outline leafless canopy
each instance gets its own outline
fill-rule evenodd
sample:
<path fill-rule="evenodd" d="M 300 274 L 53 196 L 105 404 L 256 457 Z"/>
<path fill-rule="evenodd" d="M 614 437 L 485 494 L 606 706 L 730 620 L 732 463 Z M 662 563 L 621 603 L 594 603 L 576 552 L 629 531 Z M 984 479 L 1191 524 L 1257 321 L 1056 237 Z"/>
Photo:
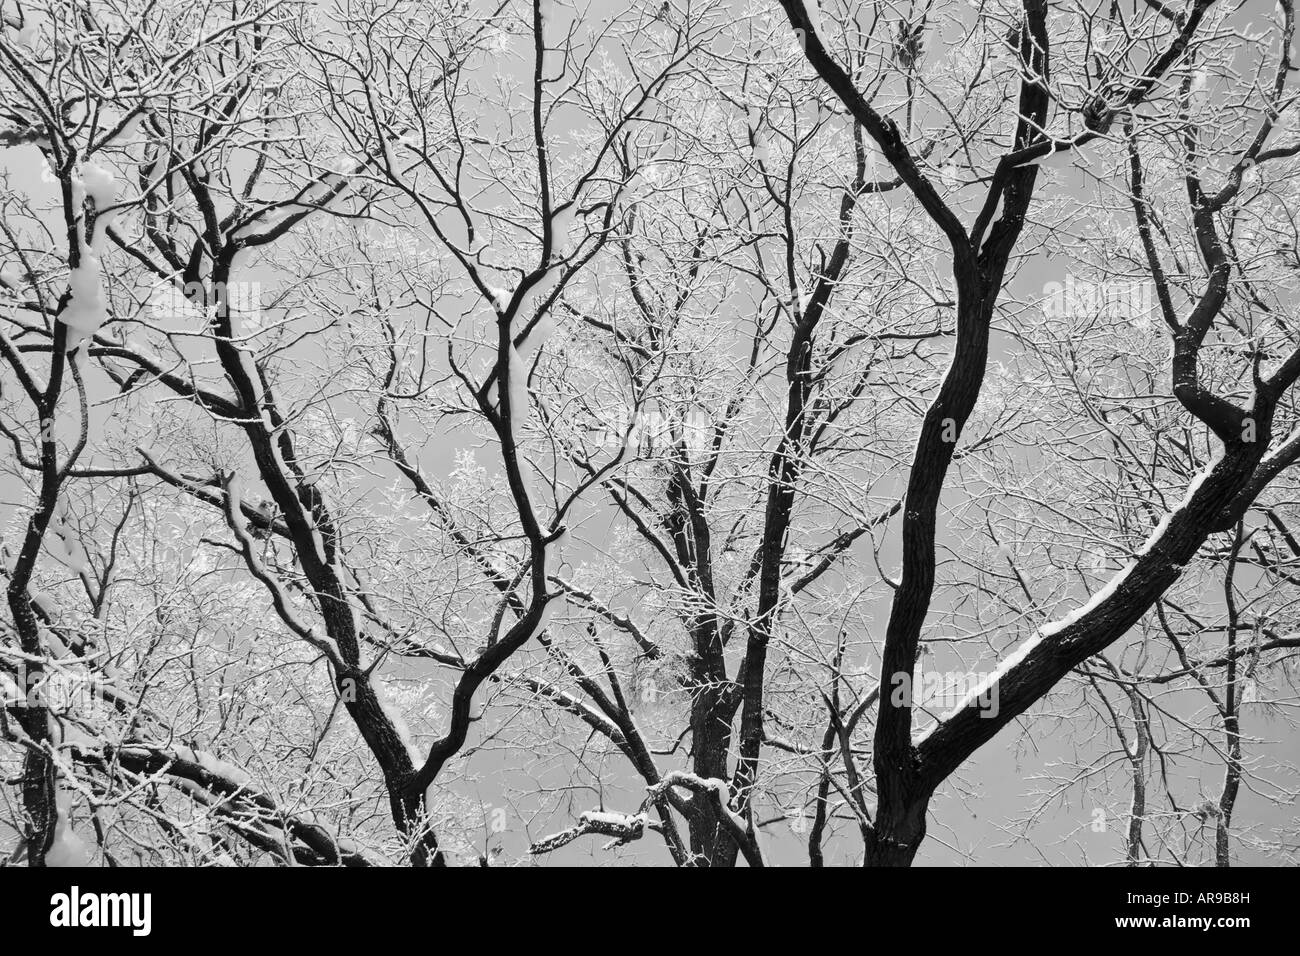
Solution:
<path fill-rule="evenodd" d="M 700 866 L 998 861 L 1153 864 L 1296 862 L 1296 694 L 1300 328 L 1300 132 L 1293 2 L 959 0 L 3 0 L 0 28 L 0 498 L 0 854 L 39 865 L 430 865 L 597 861 Z"/>

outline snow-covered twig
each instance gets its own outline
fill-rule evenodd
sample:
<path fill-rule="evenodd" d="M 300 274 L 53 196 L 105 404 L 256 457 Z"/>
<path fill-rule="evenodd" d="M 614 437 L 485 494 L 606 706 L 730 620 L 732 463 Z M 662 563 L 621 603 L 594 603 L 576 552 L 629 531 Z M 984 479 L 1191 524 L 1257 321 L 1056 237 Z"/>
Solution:
<path fill-rule="evenodd" d="M 642 837 L 647 829 L 656 830 L 660 825 L 648 820 L 644 812 L 633 815 L 604 811 L 588 811 L 581 814 L 578 824 L 542 839 L 533 844 L 528 851 L 533 855 L 540 855 L 557 850 L 586 834 L 595 834 L 614 837 L 614 841 L 605 847 L 608 849 L 626 844 Z"/>

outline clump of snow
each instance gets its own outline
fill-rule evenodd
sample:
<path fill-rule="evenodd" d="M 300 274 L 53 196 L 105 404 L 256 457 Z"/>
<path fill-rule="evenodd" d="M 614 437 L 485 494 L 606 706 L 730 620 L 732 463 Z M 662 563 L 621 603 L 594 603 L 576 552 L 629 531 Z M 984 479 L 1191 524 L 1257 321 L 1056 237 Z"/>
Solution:
<path fill-rule="evenodd" d="M 558 595 L 549 595 L 545 600 L 537 624 L 530 635 L 529 640 L 533 640 L 543 633 L 549 625 L 551 618 L 554 606 L 558 603 L 557 599 Z"/>
<path fill-rule="evenodd" d="M 571 536 L 568 528 L 564 527 L 556 538 L 546 544 L 544 557 L 548 572 L 557 569 L 563 561 L 564 553 L 571 543 Z"/>
<path fill-rule="evenodd" d="M 64 791 L 56 796 L 56 820 L 54 841 L 46 855 L 45 864 L 50 867 L 83 867 L 89 865 L 90 857 L 86 845 L 76 833 L 70 822 L 71 795 Z"/>
<path fill-rule="evenodd" d="M 667 163 L 660 161 L 656 158 L 661 150 L 656 150 L 654 157 L 641 164 L 632 174 L 624 184 L 623 189 L 625 195 L 632 200 L 637 200 L 645 197 L 656 188 L 662 186 L 668 179 L 671 172 Z"/>
<path fill-rule="evenodd" d="M 81 170 L 80 179 L 86 198 L 94 202 L 97 215 L 94 233 L 91 243 L 97 250 L 101 247 L 106 228 L 113 215 L 104 212 L 117 201 L 117 187 L 116 180 L 112 172 L 93 162 L 84 165 Z"/>
<path fill-rule="evenodd" d="M 20 4 L 18 6 L 17 16 L 9 14 L 8 9 L 0 17 L 0 28 L 11 33 L 13 40 L 18 44 L 32 49 L 41 38 L 37 21 L 30 4 Z M 12 5 L 5 3 L 6 8 Z"/>
<path fill-rule="evenodd" d="M 517 433 L 526 423 L 530 410 L 527 386 L 527 369 L 519 351 L 512 345 L 508 345 L 508 391 L 510 407 L 510 423 L 513 431 Z"/>
<path fill-rule="evenodd" d="M 197 751 L 178 745 L 175 749 L 176 755 L 179 759 L 196 764 L 209 773 L 239 787 L 249 786 L 252 782 L 251 776 L 241 768 L 228 762 L 224 761 L 205 751 Z"/>
<path fill-rule="evenodd" d="M 24 703 L 25 699 L 16 682 L 5 673 L 0 672 L 0 705 L 7 706 L 14 706 Z"/>
<path fill-rule="evenodd" d="M 18 266 L 12 263 L 7 262 L 0 266 L 0 282 L 2 282 L 11 289 L 16 290 L 22 286 L 23 282 L 23 272 Z"/>
<path fill-rule="evenodd" d="M 1242 704 L 1255 703 L 1259 701 L 1258 688 L 1258 683 L 1255 678 L 1251 677 L 1245 681 L 1241 691 L 1240 701 Z"/>
<path fill-rule="evenodd" d="M 39 627 L 39 633 L 45 647 L 54 658 L 61 658 L 69 653 L 69 647 L 57 634 L 45 627 Z"/>
<path fill-rule="evenodd" d="M 580 822 L 618 829 L 636 830 L 645 826 L 647 817 L 643 814 L 633 815 L 608 811 L 585 811 L 580 816 Z"/>
<path fill-rule="evenodd" d="M 1191 103 L 1194 107 L 1200 107 L 1206 104 L 1209 100 L 1207 71 L 1204 67 L 1200 67 L 1194 72 L 1189 89 L 1189 96 Z"/>
<path fill-rule="evenodd" d="M 403 716 L 392 701 L 382 680 L 373 675 L 370 680 L 377 701 L 392 725 L 396 733 L 406 749 L 413 763 L 417 766 L 421 765 L 423 760 L 414 744 L 412 734 Z"/>
<path fill-rule="evenodd" d="M 577 220 L 578 212 L 577 202 L 574 200 L 554 212 L 551 218 L 551 225 L 552 245 L 555 252 L 564 256 L 580 243 L 580 238 Z"/>
<path fill-rule="evenodd" d="M 541 349 L 555 331 L 556 324 L 552 315 L 548 311 L 541 315 L 517 348 L 522 358 L 528 359 L 537 351 Z"/>
<path fill-rule="evenodd" d="M 561 280 L 564 271 L 561 265 L 553 265 L 530 287 L 522 299 L 516 315 L 527 318 L 532 315 L 540 305 L 554 290 Z"/>
<path fill-rule="evenodd" d="M 87 553 L 81 542 L 79 534 L 69 526 L 65 513 L 57 511 L 51 518 L 44 540 L 46 551 L 53 557 L 75 574 L 80 575 L 89 572 L 89 562 Z"/>
<path fill-rule="evenodd" d="M 69 286 L 70 299 L 58 318 L 68 327 L 66 348 L 69 352 L 78 348 L 93 336 L 107 320 L 107 303 L 103 288 L 99 257 L 83 247 L 79 264 L 70 271 Z"/>
<path fill-rule="evenodd" d="M 31 596 L 32 603 L 38 607 L 44 614 L 52 618 L 57 617 L 60 612 L 60 608 L 56 600 L 46 592 L 42 591 L 38 591 Z"/>
<path fill-rule="evenodd" d="M 92 236 L 89 244 L 83 240 L 81 228 L 77 229 L 78 263 L 69 273 L 69 300 L 58 318 L 68 328 L 66 351 L 77 349 L 94 335 L 108 319 L 106 298 L 103 287 L 100 259 L 113 213 L 105 212 L 116 201 L 117 187 L 115 178 L 111 172 L 94 163 L 84 164 L 74 183 L 74 199 L 79 205 L 82 197 L 89 199 L 94 203 L 96 214 Z"/>
<path fill-rule="evenodd" d="M 119 131 L 105 142 L 102 146 L 127 144 L 138 141 L 144 120 L 144 112 L 139 112 L 128 118 Z"/>

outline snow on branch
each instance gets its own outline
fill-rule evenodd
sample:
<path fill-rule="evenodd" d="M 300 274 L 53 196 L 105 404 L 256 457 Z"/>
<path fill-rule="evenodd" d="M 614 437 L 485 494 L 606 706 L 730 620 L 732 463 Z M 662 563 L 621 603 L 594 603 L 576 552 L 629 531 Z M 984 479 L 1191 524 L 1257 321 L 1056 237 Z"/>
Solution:
<path fill-rule="evenodd" d="M 604 811 L 588 811 L 581 814 L 578 824 L 542 839 L 532 845 L 528 851 L 533 855 L 542 855 L 559 849 L 584 835 L 591 834 L 613 837 L 613 842 L 607 845 L 605 849 L 621 846 L 641 838 L 647 829 L 658 829 L 661 825 L 648 821 L 644 812 L 633 815 Z"/>
<path fill-rule="evenodd" d="M 731 809 L 729 804 L 731 793 L 729 784 L 724 780 L 716 778 L 705 778 L 686 771 L 673 771 L 663 777 L 660 782 L 648 788 L 647 804 L 661 796 L 670 787 L 682 787 L 707 800 L 720 821 L 730 832 L 751 866 L 765 866 L 766 862 L 756 839 L 750 831 L 746 820 Z"/>

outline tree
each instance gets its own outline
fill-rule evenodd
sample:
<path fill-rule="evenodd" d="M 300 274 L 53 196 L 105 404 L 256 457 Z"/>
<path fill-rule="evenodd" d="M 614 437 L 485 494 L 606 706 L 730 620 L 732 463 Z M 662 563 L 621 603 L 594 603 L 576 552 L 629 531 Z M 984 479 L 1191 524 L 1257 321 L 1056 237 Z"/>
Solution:
<path fill-rule="evenodd" d="M 8 450 L 0 488 L 13 505 L 0 652 L 7 842 L 25 862 L 367 865 L 572 859 L 599 835 L 632 856 L 710 867 L 790 861 L 908 865 L 923 846 L 936 793 L 960 792 L 962 767 L 996 736 L 1063 746 L 1017 837 L 1045 856 L 1038 824 L 1053 806 L 1105 785 L 1103 817 L 1123 820 L 1106 852 L 1132 865 L 1285 854 L 1286 838 L 1242 823 L 1242 788 L 1286 805 L 1291 790 L 1255 715 L 1290 729 L 1296 541 L 1287 469 L 1300 454 L 1293 389 L 1300 359 L 1286 307 L 1295 269 L 1290 3 L 1263 22 L 1208 3 L 1116 5 L 1104 20 L 1075 4 L 856 6 L 791 0 L 742 12 L 724 2 L 627 3 L 603 17 L 558 1 L 123 3 L 6 4 L 1 53 L 4 271 L 0 273 L 0 428 Z"/>
<path fill-rule="evenodd" d="M 1255 164 L 1275 125 L 1286 82 L 1293 24 L 1284 5 L 1275 81 L 1266 94 L 1253 138 L 1230 158 L 1225 183 L 1210 194 L 1202 187 L 1195 121 L 1183 114 L 1188 161 L 1185 180 L 1193 228 L 1206 273 L 1185 311 L 1174 303 L 1153 244 L 1141 183 L 1142 161 L 1134 158 L 1131 188 L 1139 231 L 1147 234 L 1146 250 L 1164 320 L 1171 331 L 1173 392 L 1186 411 L 1211 431 L 1222 448 L 1215 462 L 1194 478 L 1184 503 L 1168 514 L 1122 571 L 1068 616 L 1042 627 L 1001 664 L 994 678 L 1001 703 L 996 716 L 971 698 L 914 744 L 910 701 L 882 695 L 873 743 L 878 806 L 867 848 L 867 863 L 909 864 L 925 832 L 925 812 L 933 789 L 967 758 L 1077 666 L 1121 637 L 1171 586 L 1210 535 L 1238 523 L 1258 492 L 1298 451 L 1293 438 L 1271 449 L 1275 416 L 1300 367 L 1300 353 L 1288 349 L 1265 370 L 1263 349 L 1253 354 L 1253 393 L 1239 404 L 1201 383 L 1200 351 L 1227 298 L 1233 264 L 1224 249 L 1216 218 L 1238 194 L 1244 169 Z M 948 420 L 961 431 L 978 397 L 987 359 L 989 331 L 1008 260 L 1022 229 L 1038 174 L 1037 159 L 1089 145 L 1109 133 L 1118 114 L 1132 115 L 1176 62 L 1197 62 L 1196 34 L 1212 3 L 1196 3 L 1179 15 L 1157 8 L 1167 35 L 1120 51 L 1119 62 L 1102 66 L 1096 90 L 1074 79 L 1075 88 L 1086 90 L 1080 112 L 1082 131 L 1053 133 L 1050 106 L 1069 101 L 1050 87 L 1066 87 L 1061 60 L 1050 55 L 1058 44 L 1073 52 L 1088 33 L 1060 44 L 1049 41 L 1047 4 L 1025 3 L 1013 46 L 1022 76 L 1014 138 L 996 162 L 986 197 L 969 232 L 920 171 L 896 124 L 873 108 L 831 56 L 802 0 L 782 0 L 794 28 L 803 31 L 808 61 L 864 126 L 952 245 L 958 330 L 951 367 L 927 410 L 918 439 L 904 507 L 902 575 L 891 608 L 882 655 L 882 684 L 901 675 L 910 683 L 921 629 L 933 595 L 937 506 L 955 443 L 942 434 Z M 1184 85 L 1184 101 L 1204 75 L 1193 74 Z M 1122 68 L 1130 58 L 1137 69 Z"/>

